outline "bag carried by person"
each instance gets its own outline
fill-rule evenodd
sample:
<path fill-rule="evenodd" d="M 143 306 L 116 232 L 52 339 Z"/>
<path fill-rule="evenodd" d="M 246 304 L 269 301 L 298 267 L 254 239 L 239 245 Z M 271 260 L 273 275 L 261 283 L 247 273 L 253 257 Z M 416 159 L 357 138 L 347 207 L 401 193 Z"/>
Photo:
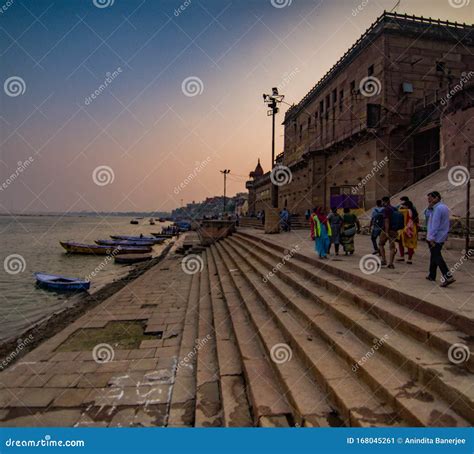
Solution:
<path fill-rule="evenodd" d="M 390 219 L 390 230 L 394 231 L 398 231 L 404 229 L 405 225 L 404 224 L 404 218 L 403 213 L 401 213 L 398 209 L 394 208 L 393 208 Z"/>

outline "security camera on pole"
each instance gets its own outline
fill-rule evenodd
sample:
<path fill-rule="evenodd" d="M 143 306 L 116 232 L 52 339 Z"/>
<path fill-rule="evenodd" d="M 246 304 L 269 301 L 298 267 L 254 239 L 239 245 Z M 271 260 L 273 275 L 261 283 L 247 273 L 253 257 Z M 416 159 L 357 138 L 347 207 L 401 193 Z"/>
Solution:
<path fill-rule="evenodd" d="M 272 90 L 272 94 L 263 94 L 264 103 L 268 106 L 269 110 L 267 111 L 267 115 L 272 117 L 272 149 L 271 166 L 272 172 L 275 165 L 275 127 L 276 115 L 279 111 L 278 104 L 282 102 L 284 98 L 284 95 L 280 95 L 276 86 Z M 278 201 L 278 187 L 272 180 L 271 187 L 271 206 L 266 210 L 265 221 L 265 233 L 279 233 L 279 224 Z"/>

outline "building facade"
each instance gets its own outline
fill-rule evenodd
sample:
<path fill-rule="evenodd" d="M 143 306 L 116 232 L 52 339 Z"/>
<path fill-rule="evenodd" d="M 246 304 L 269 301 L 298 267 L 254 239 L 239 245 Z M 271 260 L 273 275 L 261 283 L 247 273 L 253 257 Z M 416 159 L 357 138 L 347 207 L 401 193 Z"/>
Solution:
<path fill-rule="evenodd" d="M 397 193 L 431 174 L 443 166 L 461 162 L 471 142 L 458 140 L 458 146 L 446 142 L 448 136 L 456 136 L 456 125 L 467 127 L 472 114 L 468 96 L 461 107 L 453 107 L 453 102 L 474 83 L 474 26 L 385 12 L 358 40 L 298 104 L 289 108 L 284 119 L 284 150 L 276 159 L 277 164 L 287 167 L 291 173 L 291 181 L 279 187 L 279 208 L 286 206 L 292 213 L 301 214 L 315 206 L 329 207 L 347 205 L 353 207 L 368 208 L 384 195 Z M 270 207 L 270 174 L 266 173 L 249 181 L 249 214 Z"/>

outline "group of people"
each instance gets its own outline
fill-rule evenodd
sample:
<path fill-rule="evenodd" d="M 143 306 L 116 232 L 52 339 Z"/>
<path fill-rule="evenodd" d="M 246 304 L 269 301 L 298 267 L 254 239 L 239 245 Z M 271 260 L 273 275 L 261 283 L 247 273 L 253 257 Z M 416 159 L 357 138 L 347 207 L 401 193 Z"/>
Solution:
<path fill-rule="evenodd" d="M 420 229 L 419 213 L 411 200 L 407 197 L 402 197 L 398 206 L 392 206 L 390 197 L 386 196 L 376 202 L 376 206 L 372 212 L 370 226 L 373 254 L 380 255 L 381 265 L 391 269 L 395 269 L 394 262 L 398 251 L 399 256 L 396 261 L 412 264 L 414 255 L 418 245 L 418 233 Z M 355 249 L 354 244 L 355 233 L 360 233 L 361 227 L 358 217 L 348 208 L 344 208 L 342 216 L 335 207 L 328 215 L 322 207 L 316 207 L 310 214 L 306 213 L 311 225 L 311 237 L 315 243 L 315 249 L 320 259 L 327 259 L 334 244 L 334 253 L 338 256 L 341 244 L 346 255 L 352 255 Z M 442 275 L 441 286 L 446 287 L 450 285 L 455 281 L 442 255 L 442 248 L 448 236 L 450 226 L 449 217 L 449 209 L 441 200 L 441 195 L 436 191 L 428 193 L 428 206 L 424 213 L 427 234 L 426 239 L 430 252 L 430 260 L 429 273 L 426 278 L 431 281 L 436 281 L 437 270 L 440 269 Z M 388 261 L 385 247 L 388 242 L 389 250 Z"/>
<path fill-rule="evenodd" d="M 331 245 L 334 245 L 334 253 L 339 256 L 340 246 L 342 244 L 345 255 L 352 255 L 355 249 L 354 244 L 354 238 L 356 233 L 360 233 L 361 226 L 357 216 L 348 208 L 344 208 L 342 216 L 338 213 L 337 208 L 333 208 L 331 212 L 327 215 L 325 211 L 322 207 L 315 207 L 309 218 L 311 226 L 311 237 L 315 242 L 315 249 L 321 259 L 326 259 L 331 250 Z"/>

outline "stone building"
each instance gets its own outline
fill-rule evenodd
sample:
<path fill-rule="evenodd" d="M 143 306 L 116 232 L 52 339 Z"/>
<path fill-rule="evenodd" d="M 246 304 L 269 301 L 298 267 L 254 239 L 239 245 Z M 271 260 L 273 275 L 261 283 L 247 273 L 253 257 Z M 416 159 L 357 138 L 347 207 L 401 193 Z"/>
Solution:
<path fill-rule="evenodd" d="M 289 108 L 284 119 L 284 150 L 276 159 L 277 164 L 291 169 L 291 182 L 279 187 L 279 208 L 285 206 L 293 213 L 302 214 L 310 207 L 348 204 L 368 208 L 384 195 L 396 193 L 431 175 L 442 167 L 463 163 L 471 142 L 472 130 L 459 132 L 460 128 L 469 129 L 469 120 L 472 116 L 472 97 L 465 97 L 456 108 L 452 101 L 474 83 L 474 26 L 385 12 L 356 42 L 299 103 Z M 270 175 L 266 173 L 249 181 L 249 213 L 270 206 Z"/>

